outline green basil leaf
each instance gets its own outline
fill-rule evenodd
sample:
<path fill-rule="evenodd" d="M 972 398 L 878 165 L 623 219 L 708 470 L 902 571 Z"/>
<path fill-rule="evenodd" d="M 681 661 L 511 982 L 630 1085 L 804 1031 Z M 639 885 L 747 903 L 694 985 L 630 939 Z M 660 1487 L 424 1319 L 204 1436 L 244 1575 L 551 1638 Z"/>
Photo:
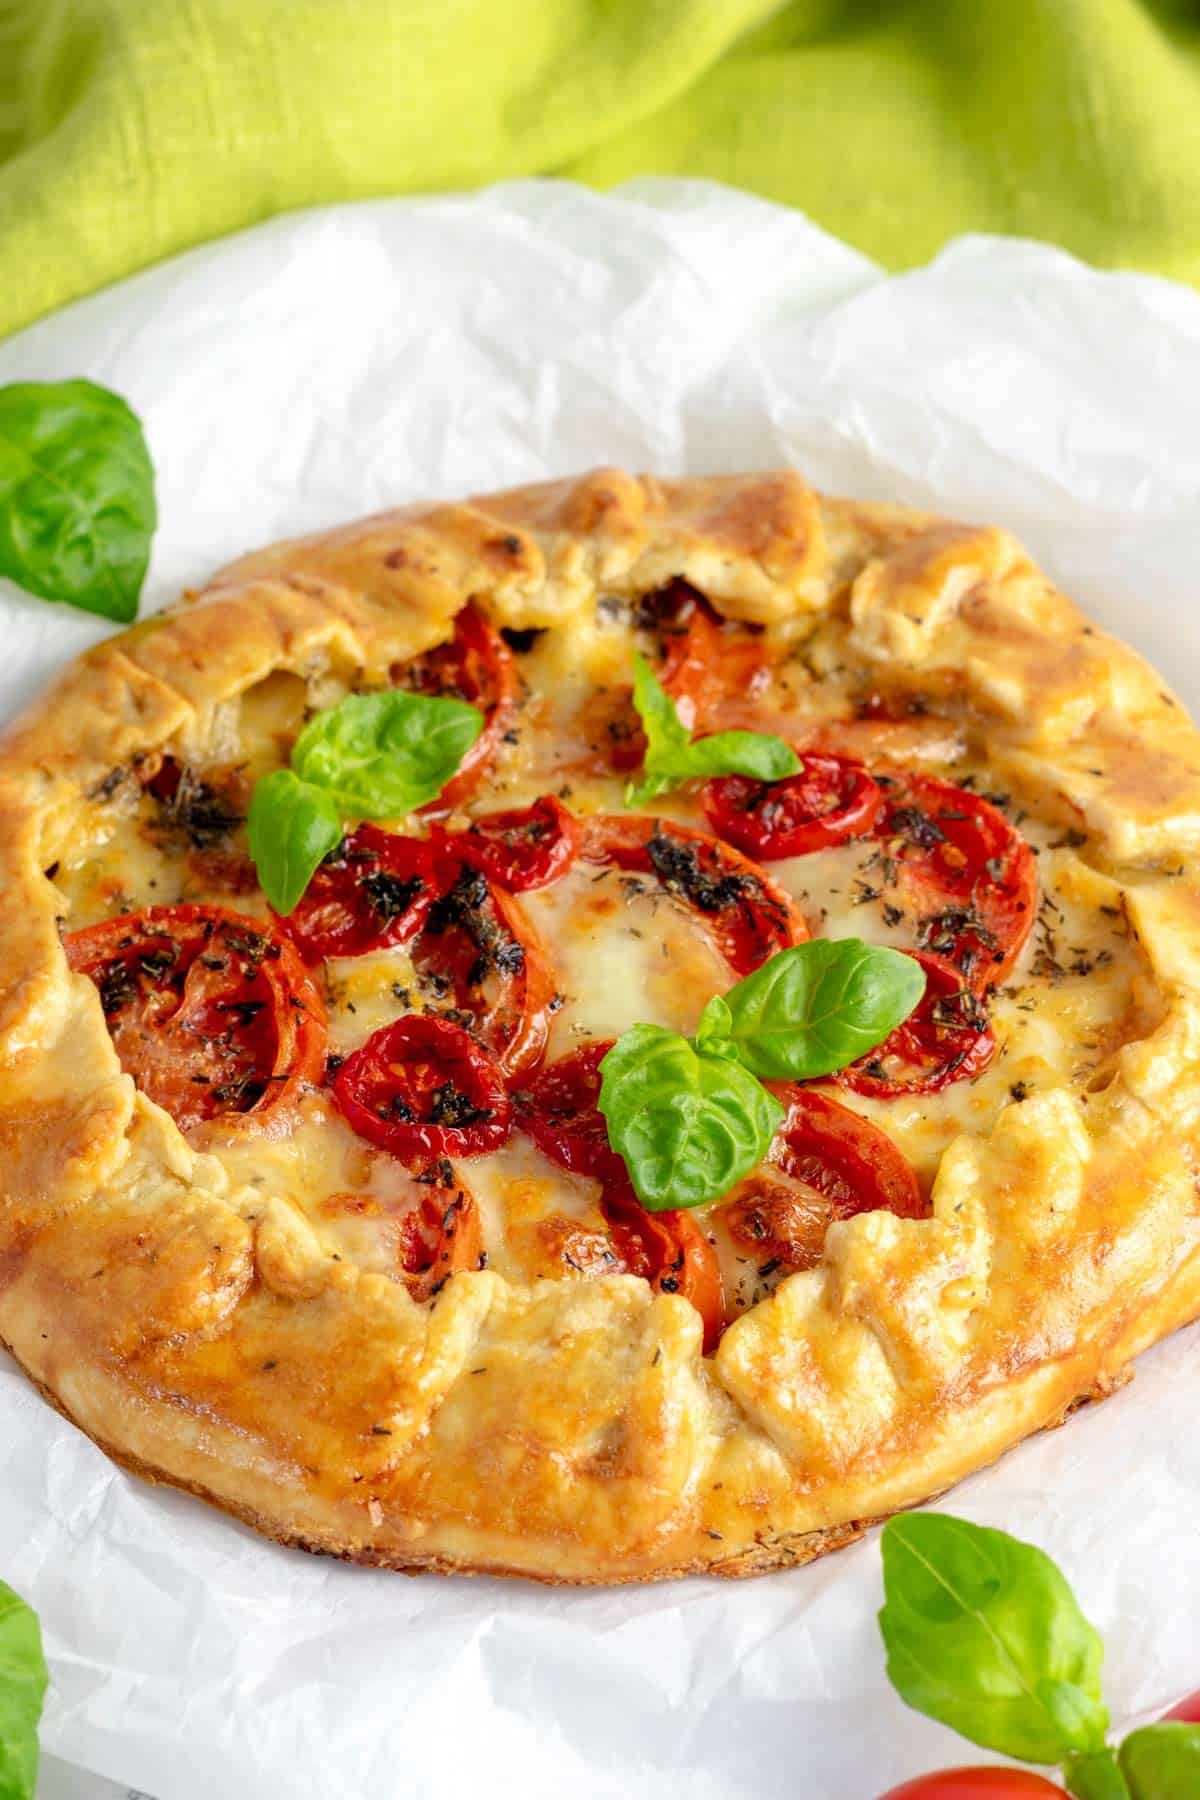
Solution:
<path fill-rule="evenodd" d="M 837 940 L 817 938 L 775 954 L 722 997 L 730 1019 L 727 1034 L 742 1062 L 754 1073 L 764 1078 L 808 1080 L 839 1070 L 876 1047 L 913 1011 L 925 989 L 925 973 L 913 957 L 889 948 L 872 946 L 854 938 Z"/>
<path fill-rule="evenodd" d="M 0 1800 L 33 1800 L 39 1759 L 37 1729 L 48 1681 L 38 1621 L 34 1611 L 10 1588 L 0 1581 Z"/>
<path fill-rule="evenodd" d="M 293 911 L 321 860 L 341 842 L 342 818 L 337 801 L 323 789 L 304 782 L 289 770 L 277 770 L 256 783 L 247 820 L 248 848 L 265 895 L 276 912 L 285 917 Z"/>
<path fill-rule="evenodd" d="M 698 1049 L 682 1036 L 654 1025 L 639 1024 L 624 1033 L 601 1062 L 599 1108 L 606 1120 L 610 1145 L 622 1156 L 638 1198 L 649 1211 L 699 1206 L 719 1198 L 762 1160 L 783 1117 L 783 1107 L 735 1060 Z"/>
<path fill-rule="evenodd" d="M 707 1002 L 700 1017 L 694 1041 L 696 1049 L 706 1054 L 738 1058 L 738 1051 L 731 1041 L 732 1015 L 724 997 L 714 994 Z"/>
<path fill-rule="evenodd" d="M 795 752 L 778 736 L 738 730 L 728 731 L 693 740 L 679 718 L 675 702 L 658 681 L 646 657 L 634 651 L 634 703 L 642 722 L 647 744 L 641 783 L 631 784 L 626 796 L 628 803 L 640 805 L 692 778 L 739 774 L 766 782 L 796 773 L 800 765 Z"/>
<path fill-rule="evenodd" d="M 1131 1800 L 1130 1791 L 1121 1770 L 1115 1753 L 1107 1748 L 1102 1751 L 1067 1758 L 1063 1768 L 1063 1781 L 1068 1793 L 1078 1800 Z"/>
<path fill-rule="evenodd" d="M 437 797 L 483 729 L 483 717 L 477 708 L 453 698 L 424 696 L 391 689 L 363 695 L 348 695 L 339 705 L 312 718 L 293 746 L 291 762 L 296 775 L 334 795 L 345 811 L 361 819 L 396 819 Z"/>
<path fill-rule="evenodd" d="M 882 1533 L 885 1604 L 879 1616 L 891 1681 L 907 1704 L 953 1728 L 977 1744 L 1034 1763 L 1059 1763 L 1071 1754 L 1103 1751 L 1108 1717 L 1100 1690 L 1101 1640 L 1081 1612 L 1063 1575 L 1045 1553 L 1004 1533 L 936 1513 L 914 1513 L 891 1519 Z"/>
<path fill-rule="evenodd" d="M 1132 1732 L 1120 1745 L 1118 1759 L 1133 1800 L 1195 1800 L 1200 1794 L 1200 1725 L 1174 1721 L 1164 1721 Z"/>
<path fill-rule="evenodd" d="M 640 652 L 633 651 L 634 678 L 633 691 L 634 705 L 640 717 L 646 741 L 642 782 L 627 787 L 626 800 L 632 804 L 643 804 L 676 784 L 668 772 L 686 753 L 690 743 L 690 734 L 679 718 L 675 702 L 655 677 L 649 662 Z"/>
<path fill-rule="evenodd" d="M 0 387 L 0 573 L 41 598 L 67 603 L 122 623 L 135 618 L 157 519 L 153 468 L 138 417 L 120 396 L 85 379 L 53 383 L 21 383 Z"/>

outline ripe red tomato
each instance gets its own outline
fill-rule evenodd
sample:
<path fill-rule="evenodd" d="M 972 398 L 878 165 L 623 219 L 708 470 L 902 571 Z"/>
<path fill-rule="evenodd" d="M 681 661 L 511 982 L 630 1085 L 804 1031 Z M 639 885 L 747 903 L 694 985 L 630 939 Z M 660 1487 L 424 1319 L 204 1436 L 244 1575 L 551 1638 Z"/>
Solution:
<path fill-rule="evenodd" d="M 918 1777 L 887 1792 L 878 1800 L 1049 1800 L 1066 1800 L 1065 1790 L 1040 1775 L 1019 1769 L 996 1767 L 982 1767 L 947 1770 Z"/>
<path fill-rule="evenodd" d="M 528 917 L 507 890 L 494 885 L 483 873 L 459 862 L 456 873 L 429 910 L 412 952 L 414 967 L 440 1003 L 448 1002 L 450 1018 L 469 1028 L 496 1061 L 505 1080 L 524 1075 L 541 1060 L 547 1042 L 549 1017 L 555 1001 L 554 965 Z M 447 880 L 444 867 L 439 880 Z"/>
<path fill-rule="evenodd" d="M 670 821 L 643 815 L 596 815 L 582 821 L 582 858 L 654 878 L 667 893 L 689 906 L 737 975 L 746 975 L 775 953 L 808 939 L 808 927 L 796 904 L 742 853 L 707 833 Z"/>
<path fill-rule="evenodd" d="M 886 1098 L 936 1092 L 950 1084 L 979 1074 L 989 1064 L 997 1046 L 982 1003 L 953 964 L 941 957 L 920 951 L 914 954 L 926 974 L 926 992 L 911 1015 L 872 1052 L 836 1073 L 833 1079 L 846 1088 L 871 1097 Z"/>
<path fill-rule="evenodd" d="M 908 910 L 918 919 L 918 946 L 956 965 L 973 991 L 982 997 L 1006 979 L 1033 927 L 1037 910 L 1038 883 L 1035 859 L 1026 840 L 995 805 L 971 791 L 920 773 L 887 780 L 883 816 L 877 828 Z"/>
<path fill-rule="evenodd" d="M 622 1158 L 609 1146 L 605 1122 L 596 1105 L 600 1086 L 599 1064 L 612 1046 L 611 1040 L 588 1045 L 539 1071 L 527 1088 L 513 1095 L 516 1123 L 530 1135 L 546 1155 L 564 1169 L 596 1177 L 602 1184 L 602 1202 L 621 1270 L 646 1278 L 657 1292 L 678 1293 L 691 1302 L 703 1319 L 705 1353 L 714 1349 L 726 1322 L 724 1291 L 718 1255 L 697 1222 L 682 1210 L 649 1213 L 642 1207 L 628 1179 Z"/>
<path fill-rule="evenodd" d="M 656 594 L 644 597 L 641 610 L 654 618 L 662 643 L 664 660 L 658 674 L 663 687 L 675 699 L 681 721 L 690 731 L 703 733 L 719 730 L 728 722 L 725 715 L 731 704 L 738 710 L 768 677 L 760 634 L 740 623 L 724 621 L 701 595 L 684 580 L 677 578 Z"/>
<path fill-rule="evenodd" d="M 63 943 L 71 969 L 89 976 L 99 991 L 109 1031 L 122 1066 L 143 1093 L 167 1111 L 184 1132 L 211 1120 L 241 1116 L 247 1130 L 273 1130 L 304 1090 L 320 1082 L 325 1060 L 326 1019 L 321 994 L 291 943 L 260 921 L 219 907 L 189 904 L 153 907 L 69 933 Z"/>
<path fill-rule="evenodd" d="M 402 1267 L 408 1292 L 415 1301 L 433 1299 L 453 1273 L 484 1267 L 482 1228 L 478 1205 L 455 1171 L 453 1195 L 447 1195 L 440 1182 L 436 1191 L 425 1195 L 407 1220 L 402 1253 Z"/>
<path fill-rule="evenodd" d="M 484 714 L 484 729 L 463 758 L 456 773 L 436 800 L 419 810 L 440 817 L 463 803 L 479 786 L 493 762 L 513 715 L 517 694 L 517 677 L 511 651 L 498 633 L 472 603 L 457 615 L 452 639 L 393 671 L 395 683 L 426 695 L 455 697 L 475 706 Z"/>
<path fill-rule="evenodd" d="M 578 822 L 555 796 L 543 796 L 528 807 L 485 814 L 475 818 L 467 829 L 453 833 L 436 827 L 434 835 L 442 857 L 463 862 L 483 873 L 492 882 L 510 892 L 524 892 L 550 884 L 569 869 L 579 848 L 580 832 Z"/>
<path fill-rule="evenodd" d="M 1180 1700 L 1170 1711 L 1162 1716 L 1166 1719 L 1200 1724 L 1200 1689 Z"/>
<path fill-rule="evenodd" d="M 325 957 L 356 956 L 407 944 L 424 920 L 437 893 L 433 857 L 429 841 L 385 831 L 373 824 L 362 824 L 319 865 L 292 915 L 279 922 L 311 963 Z"/>
<path fill-rule="evenodd" d="M 886 1209 L 901 1217 L 923 1217 L 927 1210 L 913 1169 L 889 1137 L 874 1124 L 819 1091 L 794 1084 L 773 1083 L 773 1091 L 789 1110 L 776 1136 L 771 1158 L 737 1186 L 723 1208 L 724 1224 L 736 1242 L 761 1261 L 773 1263 L 789 1271 L 812 1267 L 820 1260 L 829 1224 L 864 1211 Z"/>
<path fill-rule="evenodd" d="M 461 1026 L 432 1015 L 408 1015 L 374 1032 L 338 1069 L 332 1087 L 334 1101 L 354 1131 L 407 1163 L 444 1157 L 472 1157 L 497 1149 L 507 1140 L 511 1126 L 511 1104 L 498 1066 Z"/>
<path fill-rule="evenodd" d="M 801 753 L 799 773 L 770 783 L 736 775 L 722 777 L 705 784 L 704 807 L 715 832 L 747 854 L 761 861 L 780 860 L 839 845 L 865 835 L 876 825 L 884 804 L 883 791 L 861 766 L 842 757 L 812 751 Z"/>

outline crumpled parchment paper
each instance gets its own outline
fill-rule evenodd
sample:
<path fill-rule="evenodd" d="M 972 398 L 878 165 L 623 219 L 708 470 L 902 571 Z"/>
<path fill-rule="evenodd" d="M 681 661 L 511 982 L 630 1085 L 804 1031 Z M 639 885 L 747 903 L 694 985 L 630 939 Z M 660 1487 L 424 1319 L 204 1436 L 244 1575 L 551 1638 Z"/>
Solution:
<path fill-rule="evenodd" d="M 1094 273 L 1045 246 L 968 238 L 916 273 L 889 278 L 794 214 L 706 183 L 638 182 L 606 198 L 560 183 L 515 183 L 467 198 L 374 202 L 295 215 L 193 253 L 104 293 L 0 345 L 0 381 L 86 374 L 124 392 L 143 413 L 158 471 L 162 521 L 144 610 L 247 547 L 416 497 L 455 496 L 613 461 L 671 473 L 795 464 L 820 485 L 1008 525 L 1072 595 L 1158 662 L 1184 697 L 1200 706 L 1200 297 L 1157 279 Z M 115 1468 L 0 1359 L 0 1572 L 39 1607 L 54 1676 L 43 1739 L 57 1755 L 170 1800 L 383 1800 L 487 1794 L 490 1800 L 660 1800 L 665 1790 L 696 1800 L 865 1800 L 909 1773 L 965 1759 L 957 1740 L 907 1711 L 887 1688 L 875 1615 L 882 1594 L 875 1538 L 808 1569 L 735 1585 L 700 1580 L 645 1589 L 582 1591 L 365 1572 L 274 1547 L 188 1497 L 149 1488 Z M 956 1490 L 951 1507 L 1039 1542 L 1061 1561 L 1108 1644 L 1106 1688 L 1120 1724 L 1200 1684 L 1200 1335 L 1193 1329 L 1143 1359 L 1135 1383 Z M 0 707 L 7 713 L 105 627 L 9 591 L 0 594 Z"/>

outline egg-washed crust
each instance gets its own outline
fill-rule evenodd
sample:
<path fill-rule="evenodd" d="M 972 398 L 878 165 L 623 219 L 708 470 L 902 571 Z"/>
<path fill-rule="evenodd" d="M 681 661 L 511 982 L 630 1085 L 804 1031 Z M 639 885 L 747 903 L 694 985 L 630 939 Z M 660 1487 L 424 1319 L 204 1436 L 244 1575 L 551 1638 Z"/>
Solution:
<path fill-rule="evenodd" d="M 1138 656 L 1089 625 L 1003 532 L 816 496 L 794 472 L 667 482 L 605 470 L 458 504 L 404 509 L 242 559 L 181 605 L 107 641 L 73 665 L 0 747 L 0 1335 L 48 1397 L 124 1465 L 203 1495 L 279 1540 L 401 1570 L 510 1572 L 567 1583 L 645 1580 L 693 1571 L 741 1575 L 802 1562 L 852 1539 L 870 1521 L 939 1492 L 1118 1380 L 1128 1359 L 1200 1311 L 1196 1145 L 1200 1107 L 1200 742 L 1179 705 Z M 443 640 L 468 599 L 511 628 L 561 625 L 602 592 L 634 597 L 685 577 L 727 616 L 805 633 L 826 623 L 876 688 L 956 717 L 999 775 L 1088 837 L 1087 855 L 1116 880 L 1158 1002 L 1150 1035 L 1124 1045 L 1100 1091 L 1053 1087 L 1003 1109 L 990 1137 L 957 1136 L 941 1160 L 928 1219 L 869 1212 L 831 1227 L 820 1266 L 794 1275 L 727 1329 L 714 1357 L 701 1356 L 701 1319 L 686 1301 L 628 1275 L 518 1287 L 487 1270 L 454 1276 L 431 1305 L 416 1304 L 401 1284 L 328 1257 L 270 1207 L 247 1219 L 217 1155 L 196 1152 L 120 1070 L 94 986 L 66 968 L 49 869 L 112 770 L 165 743 L 209 742 L 220 707 L 276 669 L 310 674 L 334 663 L 382 681 L 391 666 Z"/>

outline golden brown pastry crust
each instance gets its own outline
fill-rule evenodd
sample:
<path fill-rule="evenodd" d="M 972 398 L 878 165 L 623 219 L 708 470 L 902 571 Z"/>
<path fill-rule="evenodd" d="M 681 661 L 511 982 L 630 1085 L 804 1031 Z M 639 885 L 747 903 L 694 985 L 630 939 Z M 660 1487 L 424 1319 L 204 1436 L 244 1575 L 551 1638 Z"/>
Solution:
<path fill-rule="evenodd" d="M 243 559 L 189 600 L 92 650 L 6 735 L 0 753 L 0 1336 L 59 1407 L 128 1467 L 200 1493 L 280 1540 L 399 1569 L 502 1571 L 573 1583 L 650 1579 L 695 1570 L 740 1575 L 805 1561 L 855 1537 L 865 1522 L 939 1492 L 1117 1380 L 1129 1358 L 1200 1311 L 1196 1150 L 1200 1109 L 1200 742 L 1179 705 L 1135 654 L 1088 625 L 1004 533 L 816 496 L 794 473 L 665 482 L 607 471 L 458 504 L 405 509 Z M 1069 1082 L 1004 1109 L 989 1137 L 958 1136 L 942 1159 L 927 1220 L 870 1212 L 832 1227 L 820 1267 L 795 1275 L 732 1325 L 707 1361 L 693 1308 L 628 1275 L 518 1289 L 490 1271 L 456 1275 L 430 1307 L 384 1276 L 323 1259 L 266 1207 L 249 1218 L 218 1155 L 196 1152 L 120 1070 L 93 985 L 68 971 L 45 874 L 109 771 L 168 741 L 209 740 L 221 707 L 272 671 L 351 667 L 372 676 L 442 639 L 469 598 L 506 626 L 559 624 L 604 590 L 635 595 L 682 574 L 730 616 L 809 634 L 836 622 L 840 648 L 885 690 L 917 696 L 986 744 L 989 765 L 1089 834 L 1089 852 L 1118 884 L 1156 996 L 1153 1028 L 1118 1051 L 1113 1078 L 1096 1093 Z"/>

